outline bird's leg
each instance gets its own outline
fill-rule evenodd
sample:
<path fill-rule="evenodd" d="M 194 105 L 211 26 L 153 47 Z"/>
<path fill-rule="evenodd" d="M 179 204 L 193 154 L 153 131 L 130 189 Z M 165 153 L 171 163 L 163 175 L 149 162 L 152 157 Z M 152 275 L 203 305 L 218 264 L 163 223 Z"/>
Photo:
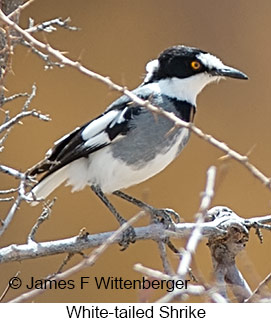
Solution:
<path fill-rule="evenodd" d="M 166 227 L 167 228 L 172 228 L 174 224 L 172 217 L 173 216 L 177 222 L 180 222 L 180 217 L 178 213 L 171 209 L 166 208 L 162 209 L 158 209 L 153 207 L 150 205 L 124 193 L 120 191 L 114 191 L 113 194 L 137 206 L 150 213 L 152 217 L 154 222 L 158 221 L 163 223 Z M 165 241 L 169 248 L 175 252 L 179 252 L 178 251 L 173 245 L 169 239 Z"/>
<path fill-rule="evenodd" d="M 93 191 L 101 200 L 107 207 L 114 216 L 119 223 L 121 225 L 127 222 L 118 212 L 112 204 L 107 198 L 101 189 L 98 185 L 92 185 L 91 188 Z M 119 244 L 121 245 L 122 249 L 121 248 L 122 251 L 126 249 L 129 245 L 129 243 L 134 243 L 135 241 L 135 235 L 136 235 L 133 227 L 130 227 L 124 231 L 122 240 Z"/>
<path fill-rule="evenodd" d="M 113 194 L 137 206 L 148 212 L 152 215 L 156 217 L 160 218 L 164 221 L 167 226 L 167 224 L 169 225 L 173 223 L 172 216 L 175 218 L 176 222 L 180 222 L 180 217 L 178 213 L 173 210 L 168 208 L 158 209 L 127 194 L 117 190 L 113 192 Z"/>

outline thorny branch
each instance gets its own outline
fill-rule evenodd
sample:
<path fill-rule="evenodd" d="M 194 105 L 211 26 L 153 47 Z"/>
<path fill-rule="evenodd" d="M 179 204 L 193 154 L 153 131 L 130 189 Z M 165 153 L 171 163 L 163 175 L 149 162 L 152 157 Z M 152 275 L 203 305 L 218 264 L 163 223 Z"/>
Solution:
<path fill-rule="evenodd" d="M 32 228 L 28 236 L 28 243 L 36 242 L 35 241 L 35 235 L 38 229 L 43 222 L 48 219 L 52 211 L 52 208 L 56 200 L 57 199 L 54 199 L 50 202 L 45 204 L 43 208 L 42 212 L 40 216 L 33 227 Z"/>
<path fill-rule="evenodd" d="M 29 33 L 34 33 L 42 31 L 49 33 L 50 33 L 57 30 L 58 29 L 54 26 L 58 26 L 68 30 L 75 31 L 79 30 L 79 28 L 74 26 L 70 26 L 69 24 L 71 20 L 69 17 L 64 20 L 63 20 L 60 18 L 51 19 L 51 20 L 45 22 L 39 23 L 41 24 L 34 25 L 34 20 L 30 18 L 29 21 L 29 26 L 25 31 Z"/>
<path fill-rule="evenodd" d="M 4 248 L 0 249 L 0 263 L 19 261 L 64 253 L 75 253 L 90 248 L 99 246 L 114 232 L 105 232 L 96 234 L 75 236 L 70 238 L 53 241 L 43 242 L 36 242 L 29 240 L 27 244 L 18 245 L 13 244 Z M 198 227 L 201 233 L 200 240 L 206 238 L 220 236 L 224 237 L 227 232 L 225 226 L 240 224 L 244 226 L 249 230 L 250 228 L 250 223 L 258 223 L 260 227 L 262 224 L 271 223 L 271 215 L 261 217 L 257 217 L 249 219 L 244 219 L 240 217 L 236 218 L 216 218 L 209 222 L 197 223 L 176 223 L 172 229 L 173 230 L 166 230 L 162 224 L 152 224 L 142 227 L 135 228 L 136 236 L 136 241 L 145 240 L 160 240 L 168 237 L 175 238 L 185 238 L 190 237 L 193 231 Z M 114 239 L 115 244 L 120 243 L 121 237 Z M 265 228 L 271 231 L 271 226 L 270 226 Z"/>
<path fill-rule="evenodd" d="M 206 214 L 211 203 L 212 199 L 214 195 L 215 179 L 216 175 L 216 168 L 212 165 L 207 171 L 207 177 L 205 190 L 204 190 L 198 212 L 196 215 L 196 221 L 195 226 L 188 240 L 186 247 L 182 252 L 180 256 L 180 260 L 179 265 L 177 271 L 177 275 L 180 279 L 184 279 L 189 271 L 191 260 L 192 262 L 192 257 L 195 252 L 196 248 L 198 244 L 202 238 L 202 229 L 201 225 L 204 223 Z M 176 297 L 180 297 L 183 292 L 178 290 L 171 293 L 169 293 L 158 301 L 163 302 L 169 302 Z"/>
<path fill-rule="evenodd" d="M 122 233 L 130 226 L 132 225 L 142 217 L 146 214 L 143 210 L 137 214 L 137 215 L 133 216 L 130 220 L 125 223 L 118 229 L 108 236 L 99 247 L 95 249 L 86 257 L 80 262 L 74 266 L 61 273 L 59 273 L 54 276 L 54 280 L 58 281 L 62 279 L 66 279 L 72 275 L 73 275 L 87 267 L 93 266 L 100 257 L 110 245 L 120 238 Z M 49 282 L 45 284 L 45 289 L 35 289 L 29 292 L 27 292 L 10 301 L 11 303 L 18 302 L 24 302 L 36 296 L 45 292 L 46 290 L 46 285 L 49 285 Z"/>
<path fill-rule="evenodd" d="M 171 230 L 166 230 L 162 224 L 151 224 L 147 226 L 135 228 L 136 236 L 136 240 L 146 240 L 152 239 L 156 241 L 170 237 L 189 237 L 186 250 L 182 255 L 179 267 L 176 274 L 172 273 L 166 275 L 161 273 L 166 280 L 171 279 L 184 279 L 187 275 L 191 258 L 199 241 L 205 238 L 209 238 L 209 245 L 213 241 L 232 241 L 237 237 L 236 233 L 238 228 L 247 233 L 247 240 L 249 230 L 258 226 L 271 231 L 271 216 L 258 217 L 249 219 L 244 219 L 238 216 L 226 207 L 216 207 L 207 212 L 213 194 L 213 190 L 215 169 L 211 167 L 208 173 L 208 180 L 197 217 L 201 220 L 194 223 L 176 223 Z M 91 247 L 98 247 L 89 256 L 77 265 L 60 274 L 56 274 L 53 278 L 58 280 L 66 278 L 70 275 L 95 262 L 101 254 L 110 244 L 119 242 L 121 239 L 120 228 L 118 231 L 89 235 L 82 234 L 72 238 L 55 241 L 35 243 L 32 239 L 28 239 L 28 243 L 24 245 L 13 245 L 0 249 L 0 263 L 23 260 L 62 253 L 74 254 Z M 221 302 L 228 298 L 222 289 L 207 289 L 203 286 L 194 286 L 189 284 L 189 288 L 185 290 L 169 293 L 158 301 L 163 302 L 172 300 L 172 298 L 189 295 L 201 294 L 205 291 L 213 301 Z M 236 267 L 230 266 L 225 261 L 221 264 L 219 274 L 224 265 L 225 278 L 233 283 L 232 276 L 235 280 L 235 285 L 246 287 L 246 283 Z M 43 292 L 38 290 L 21 295 L 13 301 L 25 301 Z M 233 259 L 244 246 L 242 245 L 235 247 L 228 251 L 233 253 Z M 238 295 L 244 295 L 244 289 L 234 292 Z M 150 268 L 148 274 L 152 277 L 157 277 Z M 216 262 L 219 260 L 215 257 L 215 272 L 217 272 Z M 44 213 L 46 218 L 48 213 L 48 209 Z M 245 297 L 239 300 L 244 301 Z M 47 206 L 51 207 L 52 203 Z M 123 226 L 121 229 L 126 230 Z"/>
<path fill-rule="evenodd" d="M 32 110 L 30 111 L 23 111 L 18 114 L 14 117 L 2 125 L 0 127 L 0 133 L 7 130 L 7 129 L 16 124 L 22 119 L 26 117 L 32 116 L 44 121 L 50 121 L 50 119 L 48 115 L 45 115 L 36 110 Z"/>
<path fill-rule="evenodd" d="M 14 125 L 18 124 L 22 119 L 31 116 L 37 118 L 43 121 L 49 121 L 50 119 L 48 115 L 45 115 L 35 110 L 36 109 L 29 110 L 29 107 L 32 101 L 36 94 L 36 86 L 33 84 L 31 93 L 26 95 L 22 94 L 14 95 L 8 98 L 9 100 L 13 100 L 19 97 L 28 96 L 22 108 L 22 111 L 13 117 L 11 119 L 7 110 L 6 113 L 6 118 L 4 122 L 0 127 L 0 134 L 5 133 L 0 142 L 3 144 L 4 140 L 6 140 L 7 136 Z M 4 165 L 0 165 L 0 172 L 7 174 L 20 180 L 20 181 L 17 191 L 18 195 L 10 209 L 5 219 L 6 220 L 1 220 L 0 232 L 0 236 L 5 232 L 12 220 L 18 208 L 23 200 L 28 200 L 25 193 L 25 189 L 29 181 L 33 181 L 26 174 L 12 168 Z M 1 198 L 0 202 L 14 199 L 12 196 L 7 198 Z M 7 193 L 2 190 L 2 194 L 7 194 L 11 193 L 11 190 L 7 190 Z"/>

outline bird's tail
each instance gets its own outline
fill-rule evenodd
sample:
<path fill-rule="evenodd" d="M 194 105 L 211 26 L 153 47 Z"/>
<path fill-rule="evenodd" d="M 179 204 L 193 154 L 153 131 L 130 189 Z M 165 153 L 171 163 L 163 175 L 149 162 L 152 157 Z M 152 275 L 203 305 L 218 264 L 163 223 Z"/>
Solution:
<path fill-rule="evenodd" d="M 28 193 L 28 197 L 31 198 L 40 199 L 44 199 L 66 180 L 67 180 L 67 168 L 66 166 L 56 171 L 42 179 L 39 183 L 34 186 L 32 190 Z M 31 202 L 31 205 L 34 206 L 38 204 L 38 202 Z"/>

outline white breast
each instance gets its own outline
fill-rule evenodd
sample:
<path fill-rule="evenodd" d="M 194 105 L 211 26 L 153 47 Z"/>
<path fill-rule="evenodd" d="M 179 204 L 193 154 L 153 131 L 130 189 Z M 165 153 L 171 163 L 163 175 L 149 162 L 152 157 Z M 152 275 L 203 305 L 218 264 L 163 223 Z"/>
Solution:
<path fill-rule="evenodd" d="M 73 191 L 81 190 L 87 185 L 91 185 L 96 184 L 100 186 L 104 193 L 111 193 L 116 190 L 124 189 L 144 181 L 155 175 L 161 171 L 175 159 L 179 152 L 181 143 L 187 140 L 189 133 L 188 129 L 183 129 L 180 135 L 173 146 L 165 153 L 157 154 L 155 158 L 144 165 L 141 164 L 139 169 L 138 165 L 128 165 L 120 159 L 113 158 L 110 147 L 110 145 L 90 155 L 89 159 L 83 158 L 75 161 L 69 165 L 67 185 L 73 185 Z"/>

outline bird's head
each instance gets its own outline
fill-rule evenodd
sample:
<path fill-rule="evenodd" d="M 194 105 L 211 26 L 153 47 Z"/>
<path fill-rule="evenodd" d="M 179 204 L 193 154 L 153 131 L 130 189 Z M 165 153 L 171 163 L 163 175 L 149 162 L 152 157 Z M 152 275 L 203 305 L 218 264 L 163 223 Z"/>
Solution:
<path fill-rule="evenodd" d="M 226 65 L 217 57 L 209 53 L 196 48 L 178 45 L 169 48 L 163 51 L 158 58 L 150 62 L 146 66 L 147 75 L 144 80 L 144 84 L 159 82 L 165 91 L 174 92 L 169 96 L 180 96 L 180 98 L 192 103 L 196 100 L 197 95 L 206 85 L 223 77 L 228 77 L 240 79 L 248 79 L 248 77 L 242 72 L 232 67 Z"/>

